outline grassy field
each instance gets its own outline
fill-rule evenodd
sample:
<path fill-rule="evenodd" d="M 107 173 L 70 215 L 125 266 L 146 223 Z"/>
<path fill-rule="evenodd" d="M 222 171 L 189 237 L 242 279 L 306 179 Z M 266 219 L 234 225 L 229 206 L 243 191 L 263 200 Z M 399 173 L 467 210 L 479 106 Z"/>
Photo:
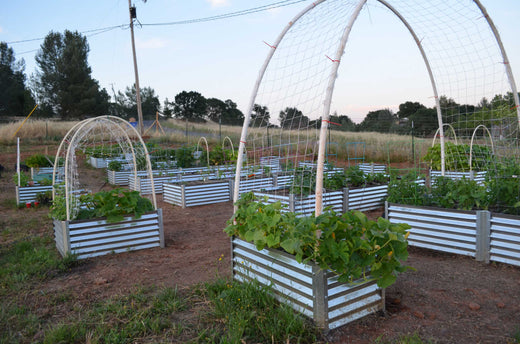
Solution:
<path fill-rule="evenodd" d="M 409 162 L 415 165 L 419 163 L 419 158 L 426 154 L 427 149 L 431 146 L 431 139 L 414 138 L 410 136 L 369 132 L 350 132 L 330 131 L 330 151 L 338 160 L 345 161 L 363 158 L 365 162 L 392 163 L 398 163 Z M 196 145 L 202 136 L 208 140 L 210 147 L 221 144 L 218 137 L 229 137 L 233 143 L 234 147 L 237 148 L 242 128 L 238 126 L 222 126 L 219 130 L 219 125 L 215 123 L 188 123 L 188 136 L 186 136 L 186 123 L 180 120 L 170 119 L 161 124 L 165 130 L 165 134 L 152 128 L 147 132 L 146 140 L 164 145 L 180 146 L 185 144 Z M 50 144 L 58 144 L 68 131 L 76 122 L 64 122 L 40 120 L 29 120 L 19 129 L 22 122 L 15 122 L 0 126 L 0 151 L 4 152 L 11 151 L 16 144 L 16 139 L 13 135 L 19 128 L 17 135 L 25 145 L 32 146 Z M 284 131 L 274 128 L 269 131 L 271 142 L 274 146 L 283 134 L 283 142 L 296 142 L 301 134 L 298 130 Z M 265 129 L 251 128 L 249 132 L 253 136 L 259 137 L 264 134 Z M 229 141 L 226 140 L 225 145 L 229 147 Z"/>

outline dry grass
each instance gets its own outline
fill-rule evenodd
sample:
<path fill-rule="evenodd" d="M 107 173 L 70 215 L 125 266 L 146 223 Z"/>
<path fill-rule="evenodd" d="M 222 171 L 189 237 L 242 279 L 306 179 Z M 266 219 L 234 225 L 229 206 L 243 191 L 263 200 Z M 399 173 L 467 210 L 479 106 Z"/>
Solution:
<path fill-rule="evenodd" d="M 338 144 L 331 146 L 331 152 L 337 153 L 338 159 L 343 160 L 350 158 L 364 156 L 366 162 L 379 162 L 383 163 L 412 161 L 412 137 L 406 135 L 386 134 L 371 132 L 349 132 L 331 131 L 331 142 Z M 154 129 L 149 131 L 152 141 L 169 145 L 179 146 L 185 144 L 196 145 L 203 135 L 211 147 L 219 144 L 219 137 L 229 137 L 237 149 L 242 127 L 223 125 L 219 127 L 218 123 L 211 122 L 203 123 L 188 123 L 188 136 L 186 136 L 186 122 L 182 120 L 170 119 L 161 124 L 166 130 L 166 134 L 156 133 Z M 26 141 L 38 140 L 42 142 L 49 141 L 59 142 L 76 122 L 67 122 L 48 120 L 28 120 L 16 135 Z M 284 130 L 282 135 L 281 129 L 269 128 L 271 145 L 275 145 L 281 143 L 302 141 L 302 131 L 296 130 Z M 13 135 L 23 122 L 19 121 L 0 126 L 0 144 L 7 145 L 12 145 L 16 143 Z M 424 155 L 431 144 L 431 139 L 424 139 L 414 138 L 415 157 L 420 157 Z M 249 137 L 261 137 L 256 142 L 261 142 L 266 133 L 266 128 L 249 128 Z M 308 134 L 313 142 L 316 136 L 314 132 Z M 364 153 L 362 145 L 353 145 L 357 142 L 364 143 Z M 230 146 L 227 140 L 226 146 Z"/>
<path fill-rule="evenodd" d="M 61 140 L 72 127 L 72 126 L 78 122 L 68 121 L 40 120 L 27 120 L 20 129 L 21 124 L 22 126 L 22 121 L 14 122 L 0 126 L 0 144 L 16 144 L 16 137 L 23 139 L 56 140 Z"/>

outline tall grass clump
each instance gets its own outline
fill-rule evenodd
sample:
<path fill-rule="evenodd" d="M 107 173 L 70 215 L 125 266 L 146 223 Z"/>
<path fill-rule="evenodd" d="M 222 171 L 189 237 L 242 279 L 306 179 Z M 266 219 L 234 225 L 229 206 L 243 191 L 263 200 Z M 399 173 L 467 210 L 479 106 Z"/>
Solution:
<path fill-rule="evenodd" d="M 205 342 L 215 342 L 238 343 L 250 342 L 267 343 L 316 343 L 320 336 L 318 330 L 309 319 L 294 312 L 290 307 L 275 300 L 269 288 L 261 285 L 257 281 L 241 283 L 224 279 L 220 279 L 215 282 L 201 286 L 201 292 L 211 303 L 211 310 L 206 321 L 214 324 L 212 329 L 205 328 L 199 336 L 199 340 Z"/>
<path fill-rule="evenodd" d="M 22 139 L 33 140 L 45 140 L 58 141 L 62 139 L 65 135 L 77 122 L 73 121 L 38 120 L 28 120 L 23 125 L 16 135 Z M 0 125 L 0 144 L 15 144 L 16 142 L 13 135 L 23 122 L 21 121 Z"/>

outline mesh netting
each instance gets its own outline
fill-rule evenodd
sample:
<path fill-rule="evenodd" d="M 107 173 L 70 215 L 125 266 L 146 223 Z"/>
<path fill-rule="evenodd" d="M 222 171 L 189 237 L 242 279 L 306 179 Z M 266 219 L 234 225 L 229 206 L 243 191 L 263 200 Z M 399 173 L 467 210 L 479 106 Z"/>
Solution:
<path fill-rule="evenodd" d="M 67 220 L 75 219 L 80 209 L 79 196 L 84 193 L 97 192 L 94 188 L 100 188 L 105 185 L 105 181 L 89 176 L 89 170 L 93 168 L 105 168 L 112 162 L 120 164 L 121 168 L 137 173 L 137 170 L 146 170 L 151 178 L 151 168 L 148 153 L 145 145 L 137 132 L 129 123 L 118 117 L 104 116 L 79 122 L 64 137 L 56 155 L 53 182 L 55 186 L 55 203 L 56 196 L 61 197 L 66 203 Z M 156 204 L 154 191 L 152 193 L 153 203 Z"/>
<path fill-rule="evenodd" d="M 436 104 L 439 130 L 437 135 L 438 151 L 438 166 L 440 171 L 468 172 L 495 169 L 498 160 L 516 161 L 518 154 L 518 99 L 508 64 L 489 18 L 478 1 L 442 0 L 380 0 L 366 1 L 329 0 L 317 2 L 297 15 L 270 47 L 271 51 L 262 70 L 250 104 L 250 122 L 245 121 L 240 149 L 244 154 L 245 163 L 242 169 L 239 191 L 235 195 L 254 189 L 264 190 L 258 194 L 286 203 L 292 211 L 307 213 L 314 211 L 313 207 L 294 209 L 295 204 L 312 204 L 323 196 L 325 206 L 333 204 L 326 199 L 335 183 L 327 178 L 345 172 L 337 166 L 326 166 L 322 192 L 319 182 L 317 160 L 326 162 L 331 155 L 337 161 L 341 160 L 333 143 L 323 144 L 325 158 L 318 159 L 319 141 L 326 142 L 326 131 L 320 129 L 321 125 L 327 128 L 332 94 L 337 71 L 335 64 L 340 64 L 342 37 L 346 37 L 346 53 L 348 49 L 349 22 L 355 22 L 358 7 L 364 5 L 360 15 L 364 15 L 368 6 L 382 8 L 399 17 L 417 43 L 419 56 L 422 48 L 426 74 L 431 70 L 432 96 Z M 334 96 L 348 98 L 348 93 Z M 295 203 L 291 198 L 305 201 Z M 353 104 L 357 99 L 349 99 Z"/>

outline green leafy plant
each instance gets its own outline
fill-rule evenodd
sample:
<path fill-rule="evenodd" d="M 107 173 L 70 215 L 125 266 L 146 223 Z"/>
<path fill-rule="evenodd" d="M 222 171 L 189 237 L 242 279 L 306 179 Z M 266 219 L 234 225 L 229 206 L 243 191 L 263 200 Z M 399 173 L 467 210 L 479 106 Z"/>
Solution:
<path fill-rule="evenodd" d="M 77 219 L 89 219 L 101 217 L 106 217 L 108 222 L 117 222 L 123 220 L 125 215 L 131 215 L 138 219 L 143 214 L 154 209 L 151 201 L 140 196 L 138 191 L 131 191 L 118 188 L 107 191 L 103 191 L 93 194 L 81 195 L 79 201 L 83 206 L 80 210 Z M 63 194 L 63 188 L 59 187 L 56 191 L 49 215 L 52 218 L 58 220 L 66 220 L 67 216 L 66 211 L 66 200 Z"/>
<path fill-rule="evenodd" d="M 193 166 L 195 162 L 195 158 L 193 157 L 193 153 L 194 149 L 191 147 L 179 147 L 175 152 L 177 167 L 182 168 L 188 168 Z"/>
<path fill-rule="evenodd" d="M 25 172 L 21 171 L 19 172 L 20 178 L 20 185 L 18 186 L 24 187 L 28 186 L 28 185 L 31 180 L 30 176 L 28 176 Z M 17 186 L 18 184 L 18 173 L 17 173 L 13 175 L 13 181 Z"/>
<path fill-rule="evenodd" d="M 118 160 L 113 160 L 109 162 L 107 168 L 108 166 L 108 170 L 114 171 L 117 172 L 122 171 L 122 166 L 123 168 L 122 162 Z"/>
<path fill-rule="evenodd" d="M 281 203 L 266 204 L 259 202 L 252 193 L 243 195 L 237 203 L 238 210 L 228 222 L 224 231 L 231 236 L 237 236 L 244 240 L 253 242 L 258 250 L 265 248 L 280 248 L 293 255 L 298 262 L 315 261 L 322 269 L 330 269 L 339 275 L 339 281 L 348 282 L 361 278 L 365 278 L 369 275 L 375 279 L 380 287 L 387 287 L 395 282 L 397 274 L 408 269 L 400 263 L 407 259 L 407 230 L 410 226 L 403 224 L 393 224 L 382 218 L 372 222 L 360 211 L 350 211 L 340 215 L 328 210 L 318 217 L 305 217 L 299 218 L 293 213 L 283 213 Z"/>
<path fill-rule="evenodd" d="M 471 146 L 466 144 L 459 144 L 457 145 L 448 141 L 445 144 L 445 168 L 446 170 L 466 172 L 470 170 L 469 161 Z M 487 146 L 473 145 L 472 160 L 472 170 L 484 170 L 493 160 L 493 154 Z M 439 143 L 428 149 L 427 155 L 423 156 L 422 160 L 430 164 L 430 168 L 433 170 L 441 170 L 441 147 Z"/>
<path fill-rule="evenodd" d="M 36 196 L 36 200 L 42 205 L 50 205 L 52 202 L 52 193 L 51 191 L 47 191 L 45 192 L 37 193 Z"/>
<path fill-rule="evenodd" d="M 51 167 L 52 165 L 51 161 L 54 161 L 54 158 L 50 158 L 42 154 L 34 154 L 25 159 L 25 164 L 29 167 L 37 168 L 38 167 Z"/>
<path fill-rule="evenodd" d="M 366 183 L 365 175 L 358 165 L 354 165 L 346 169 L 346 173 L 348 184 L 353 185 L 351 186 L 357 187 L 365 185 Z"/>
<path fill-rule="evenodd" d="M 108 222 L 115 222 L 122 221 L 125 215 L 132 215 L 136 218 L 140 218 L 145 212 L 153 210 L 153 206 L 150 200 L 141 197 L 138 191 L 131 191 L 119 188 L 107 191 L 101 191 L 94 194 L 89 194 L 80 196 L 80 202 L 85 205 L 86 208 L 81 210 L 78 216 L 78 219 L 87 219 L 101 217 L 106 217 Z"/>

